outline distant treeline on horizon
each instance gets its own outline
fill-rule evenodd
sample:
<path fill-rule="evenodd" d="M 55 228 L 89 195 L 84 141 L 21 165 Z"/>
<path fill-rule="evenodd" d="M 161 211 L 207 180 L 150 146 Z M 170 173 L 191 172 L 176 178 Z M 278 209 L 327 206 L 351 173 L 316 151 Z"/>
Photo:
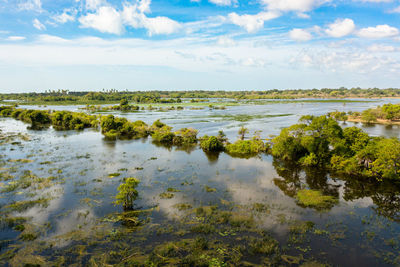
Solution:
<path fill-rule="evenodd" d="M 343 87 L 336 89 L 331 89 L 327 88 L 321 89 L 294 89 L 280 90 L 276 89 L 261 91 L 229 91 L 219 90 L 209 91 L 205 90 L 183 91 L 164 91 L 160 90 L 148 91 L 119 91 L 114 89 L 99 91 L 80 91 L 58 90 L 48 90 L 44 92 L 16 93 L 4 93 L 0 94 L 0 100 L 20 100 L 33 102 L 36 101 L 40 102 L 67 101 L 77 102 L 92 101 L 117 101 L 125 99 L 139 103 L 162 103 L 163 98 L 173 99 L 188 98 L 227 98 L 239 100 L 242 99 L 284 99 L 307 98 L 349 98 L 354 97 L 358 98 L 389 97 L 400 97 L 400 88 L 388 88 L 384 89 L 374 88 L 365 89 L 359 88 L 354 88 L 348 89 Z"/>

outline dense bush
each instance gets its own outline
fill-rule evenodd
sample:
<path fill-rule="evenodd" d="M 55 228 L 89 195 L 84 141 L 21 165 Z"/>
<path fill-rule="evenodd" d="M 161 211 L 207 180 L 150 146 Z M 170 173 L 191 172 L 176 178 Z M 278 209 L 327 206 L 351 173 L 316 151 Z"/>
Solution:
<path fill-rule="evenodd" d="M 286 160 L 297 162 L 305 166 L 323 166 L 340 173 L 368 176 L 380 179 L 399 179 L 400 171 L 400 141 L 394 138 L 370 137 L 360 129 L 355 127 L 350 127 L 343 130 L 333 118 L 328 118 L 324 116 L 318 117 L 307 116 L 301 119 L 302 124 L 297 124 L 283 130 L 280 135 L 273 140 L 272 154 L 276 157 Z"/>
<path fill-rule="evenodd" d="M 255 139 L 251 139 L 253 140 L 238 140 L 234 143 L 226 145 L 226 152 L 232 156 L 239 157 L 245 157 L 245 158 L 253 156 L 263 152 L 267 152 L 268 148 L 268 146 L 261 140 Z"/>
<path fill-rule="evenodd" d="M 53 127 L 57 130 L 82 130 L 86 128 L 96 127 L 97 123 L 97 117 L 95 116 L 88 115 L 84 113 L 80 113 L 64 111 L 59 111 L 52 113 L 51 116 Z"/>
<path fill-rule="evenodd" d="M 174 133 L 173 144 L 178 146 L 187 145 L 191 145 L 196 144 L 198 140 L 197 137 L 198 131 L 192 128 L 182 128 Z"/>
<path fill-rule="evenodd" d="M 206 152 L 216 152 L 223 151 L 224 149 L 224 145 L 222 141 L 217 137 L 213 136 L 208 136 L 206 135 L 202 137 L 200 141 L 200 147 Z"/>
<path fill-rule="evenodd" d="M 101 130 L 104 135 L 108 139 L 114 140 L 118 138 L 125 138 L 129 139 L 147 137 L 149 134 L 149 130 L 147 125 L 142 121 L 131 122 L 124 118 L 115 117 L 111 115 L 101 117 L 100 124 Z"/>

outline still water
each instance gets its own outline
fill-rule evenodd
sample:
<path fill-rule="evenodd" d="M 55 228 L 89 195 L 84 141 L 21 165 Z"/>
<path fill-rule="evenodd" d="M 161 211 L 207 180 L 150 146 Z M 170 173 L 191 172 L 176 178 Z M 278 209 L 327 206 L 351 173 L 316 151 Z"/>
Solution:
<path fill-rule="evenodd" d="M 208 155 L 198 148 L 182 150 L 157 146 L 150 139 L 111 142 L 105 141 L 100 133 L 94 130 L 77 131 L 30 131 L 22 122 L 0 117 L 0 125 L 2 140 L 0 147 L 0 205 L 2 216 L 0 235 L 0 263 L 9 266 L 22 266 L 27 263 L 45 266 L 89 265 L 93 266 L 118 265 L 186 265 L 177 259 L 191 256 L 206 266 L 252 265 L 323 266 L 395 266 L 400 264 L 400 185 L 392 183 L 380 183 L 347 177 L 334 177 L 321 170 L 311 169 L 301 170 L 273 160 L 272 156 L 264 155 L 249 159 L 233 158 L 226 154 Z M 226 110 L 186 110 L 165 112 L 145 111 L 134 113 L 111 113 L 132 120 L 142 120 L 150 124 L 158 119 L 177 129 L 185 127 L 192 127 L 199 130 L 199 136 L 224 130 L 230 140 L 236 140 L 238 128 L 243 125 L 250 129 L 250 133 L 260 129 L 264 138 L 278 134 L 282 128 L 292 125 L 303 115 L 321 115 L 331 111 L 358 111 L 399 100 L 376 100 L 371 102 L 343 103 L 287 103 L 255 105 L 228 106 Z M 136 215 L 132 221 L 124 219 L 122 206 L 114 204 L 117 189 L 125 177 L 137 177 L 141 182 L 138 187 L 139 197 L 135 202 Z M 303 207 L 297 203 L 295 196 L 300 189 L 312 189 L 337 198 L 338 202 L 323 210 Z M 368 126 L 357 124 L 371 135 L 399 137 L 399 126 L 386 127 L 382 125 Z M 78 110 L 79 106 L 50 106 L 55 110 Z M 9 205 L 22 202 L 26 205 L 15 209 Z M 239 121 L 234 115 L 251 115 Z M 195 246 L 200 241 L 208 243 L 200 248 Z M 344 127 L 355 125 L 347 122 Z"/>

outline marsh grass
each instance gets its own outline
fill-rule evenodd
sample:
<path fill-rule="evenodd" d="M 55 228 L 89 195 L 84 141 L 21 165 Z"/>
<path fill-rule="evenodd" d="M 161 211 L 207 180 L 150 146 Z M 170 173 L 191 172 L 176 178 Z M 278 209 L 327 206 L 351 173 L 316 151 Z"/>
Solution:
<path fill-rule="evenodd" d="M 330 209 L 331 208 L 336 204 L 338 203 L 338 199 L 332 196 L 323 195 L 322 192 L 315 190 L 305 189 L 301 189 L 303 190 L 298 191 L 296 197 L 297 200 L 299 205 L 306 207 L 314 208 L 322 210 Z"/>

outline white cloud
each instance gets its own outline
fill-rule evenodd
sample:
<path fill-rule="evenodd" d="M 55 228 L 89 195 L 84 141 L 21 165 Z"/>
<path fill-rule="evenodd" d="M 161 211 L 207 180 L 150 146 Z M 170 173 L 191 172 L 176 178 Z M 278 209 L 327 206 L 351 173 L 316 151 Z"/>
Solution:
<path fill-rule="evenodd" d="M 124 30 L 124 26 L 127 25 L 137 29 L 138 28 L 145 28 L 150 36 L 161 34 L 171 34 L 177 32 L 182 27 L 181 24 L 167 17 L 159 16 L 151 18 L 144 14 L 150 12 L 150 8 L 151 0 L 141 0 L 134 3 L 124 2 L 122 11 L 119 11 L 109 5 L 97 7 L 99 4 L 93 4 L 93 6 L 97 6 L 96 13 L 91 13 L 79 18 L 79 22 L 81 23 L 81 27 L 86 28 L 92 28 L 106 33 L 117 34 L 121 34 Z"/>
<path fill-rule="evenodd" d="M 386 25 L 379 25 L 375 27 L 369 27 L 360 29 L 357 34 L 359 37 L 375 39 L 380 38 L 385 38 L 394 37 L 398 35 L 399 35 L 399 31 L 397 28 L 389 26 L 390 25 L 384 24 Z"/>
<path fill-rule="evenodd" d="M 254 33 L 258 31 L 264 27 L 264 22 L 275 18 L 279 17 L 280 14 L 276 12 L 261 12 L 257 14 L 253 15 L 247 15 L 249 14 L 241 15 L 236 14 L 238 13 L 233 12 L 228 15 L 228 20 L 229 18 L 230 22 L 243 28 L 249 33 Z"/>
<path fill-rule="evenodd" d="M 300 42 L 308 41 L 312 39 L 312 35 L 308 31 L 301 29 L 294 29 L 289 32 L 290 39 Z"/>
<path fill-rule="evenodd" d="M 376 55 L 371 53 L 367 53 L 350 51 L 346 51 L 308 50 L 309 51 L 304 51 L 294 58 L 292 58 L 291 63 L 298 63 L 305 66 L 320 69 L 324 71 L 335 72 L 341 73 L 350 71 L 351 72 L 361 74 L 366 74 L 378 71 L 382 71 L 385 73 L 396 69 L 400 70 L 399 62 L 397 59 Z"/>
<path fill-rule="evenodd" d="M 324 3 L 331 1 L 329 0 L 260 0 L 260 2 L 264 5 L 265 5 L 268 10 L 274 10 L 286 12 L 291 12 L 289 11 L 297 12 L 301 13 L 311 11 L 312 9 L 321 5 Z"/>
<path fill-rule="evenodd" d="M 104 0 L 86 0 L 86 4 L 85 6 L 87 10 L 96 10 L 101 6 L 103 6 L 107 4 L 108 3 Z"/>
<path fill-rule="evenodd" d="M 383 45 L 375 44 L 368 47 L 367 50 L 371 52 L 376 52 L 380 53 L 385 52 L 394 52 L 398 50 L 394 47 L 389 45 Z"/>
<path fill-rule="evenodd" d="M 42 24 L 39 20 L 35 18 L 33 21 L 33 25 L 36 29 L 40 30 L 44 30 L 46 29 L 45 25 Z"/>
<path fill-rule="evenodd" d="M 85 16 L 79 17 L 79 22 L 81 23 L 81 27 L 86 28 L 92 28 L 104 33 L 121 34 L 123 31 L 123 27 L 120 13 L 113 8 L 109 6 L 103 6 L 97 9 L 96 13 L 90 13 Z"/>
<path fill-rule="evenodd" d="M 42 5 L 41 0 L 29 0 L 25 2 L 23 2 L 18 4 L 18 8 L 21 10 L 27 10 L 31 11 L 42 12 Z"/>
<path fill-rule="evenodd" d="M 343 37 L 352 33 L 355 29 L 355 25 L 353 20 L 347 18 L 345 19 L 338 19 L 333 23 L 329 25 L 328 24 L 328 29 L 324 30 L 329 36 L 338 38 Z"/>
<path fill-rule="evenodd" d="M 217 41 L 217 44 L 221 46 L 227 47 L 236 45 L 236 42 L 231 38 L 227 36 L 220 36 Z"/>
<path fill-rule="evenodd" d="M 169 18 L 158 16 L 160 17 L 150 18 L 144 17 L 143 23 L 143 27 L 147 29 L 150 36 L 154 35 L 165 34 L 171 34 L 177 32 L 181 27 L 181 25 L 177 22 Z"/>
<path fill-rule="evenodd" d="M 179 23 L 167 17 L 160 16 L 152 18 L 148 17 L 144 14 L 150 12 L 150 0 L 143 0 L 134 4 L 125 3 L 123 10 L 121 13 L 123 22 L 128 25 L 134 28 L 143 28 L 147 29 L 149 35 L 167 34 L 171 34 L 176 32 L 182 27 Z"/>
<path fill-rule="evenodd" d="M 5 40 L 12 41 L 21 41 L 26 39 L 26 37 L 22 36 L 10 36 Z"/>
<path fill-rule="evenodd" d="M 40 35 L 39 35 L 37 40 L 42 43 L 51 44 L 64 44 L 68 42 L 70 42 L 69 41 L 60 37 L 46 34 L 42 34 Z"/>
<path fill-rule="evenodd" d="M 75 21 L 76 11 L 77 10 L 64 10 L 62 14 L 52 16 L 52 19 L 56 22 L 62 24 L 66 24 L 64 23 Z"/>
<path fill-rule="evenodd" d="M 237 4 L 237 0 L 209 0 L 209 2 L 215 4 L 215 5 L 224 6 L 229 6 Z"/>

